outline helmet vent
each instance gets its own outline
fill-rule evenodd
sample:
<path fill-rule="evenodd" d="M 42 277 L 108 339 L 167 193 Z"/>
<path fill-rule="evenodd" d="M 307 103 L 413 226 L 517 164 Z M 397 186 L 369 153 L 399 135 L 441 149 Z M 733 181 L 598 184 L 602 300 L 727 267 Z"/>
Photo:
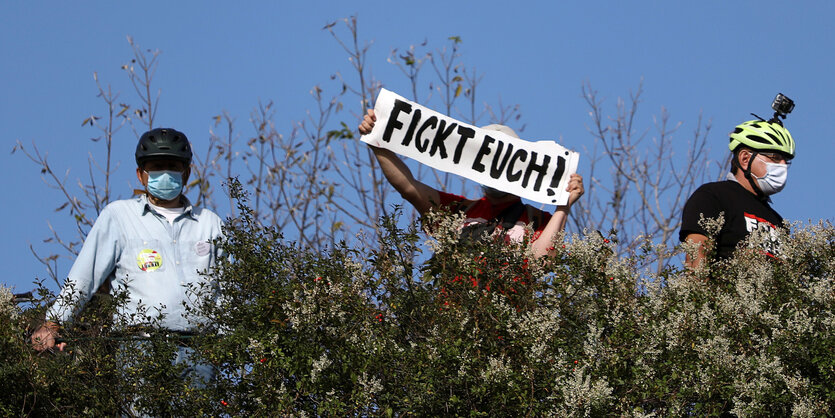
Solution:
<path fill-rule="evenodd" d="M 763 132 L 768 136 L 776 143 L 778 143 L 782 145 L 784 144 L 784 142 L 783 140 L 768 132 Z"/>
<path fill-rule="evenodd" d="M 765 144 L 769 144 L 769 142 L 763 138 L 759 136 L 755 135 L 747 135 L 746 138 L 756 142 Z"/>

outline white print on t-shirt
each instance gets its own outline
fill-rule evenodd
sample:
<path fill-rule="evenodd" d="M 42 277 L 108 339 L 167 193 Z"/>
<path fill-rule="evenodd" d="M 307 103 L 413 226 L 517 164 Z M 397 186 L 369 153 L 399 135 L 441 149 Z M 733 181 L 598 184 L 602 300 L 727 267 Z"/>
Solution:
<path fill-rule="evenodd" d="M 771 241 L 764 245 L 767 247 L 765 248 L 766 252 L 772 255 L 776 255 L 778 253 L 779 243 L 777 237 L 777 231 L 776 226 L 766 220 L 755 215 L 745 212 L 743 213 L 746 224 L 746 230 L 750 233 L 756 230 L 767 230 Z"/>
<path fill-rule="evenodd" d="M 762 228 L 770 228 L 771 234 L 772 237 L 776 237 L 776 227 L 765 219 L 760 218 L 755 215 L 745 212 L 744 215 L 746 223 L 746 228 L 749 233 Z"/>

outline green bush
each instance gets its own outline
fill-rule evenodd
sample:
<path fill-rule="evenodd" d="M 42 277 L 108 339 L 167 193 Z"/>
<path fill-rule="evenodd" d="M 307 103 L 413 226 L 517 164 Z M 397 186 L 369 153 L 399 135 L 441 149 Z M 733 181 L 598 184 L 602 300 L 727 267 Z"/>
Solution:
<path fill-rule="evenodd" d="M 835 228 L 830 224 L 792 225 L 790 235 L 781 236 L 781 257 L 773 260 L 744 246 L 733 259 L 710 265 L 698 272 L 670 269 L 658 274 L 637 269 L 642 260 L 617 257 L 614 244 L 596 232 L 559 241 L 552 257 L 535 260 L 525 251 L 526 244 L 505 244 L 500 238 L 458 243 L 455 216 L 435 216 L 426 222 L 434 236 L 425 244 L 417 224 L 405 229 L 396 228 L 396 216 L 381 219 L 383 233 L 376 251 L 339 244 L 325 252 L 314 252 L 284 240 L 274 228 L 260 226 L 242 202 L 239 217 L 229 222 L 223 247 L 230 256 L 211 272 L 215 287 L 191 290 L 203 300 L 202 311 L 209 319 L 198 337 L 181 342 L 158 332 L 139 343 L 125 343 L 107 322 L 120 296 L 95 309 L 97 317 L 64 330 L 74 351 L 61 355 L 39 355 L 30 349 L 24 337 L 43 310 L 42 303 L 20 311 L 4 291 L 0 308 L 0 391 L 0 413 L 7 415 L 119 415 L 131 410 L 156 415 L 389 415 L 558 416 L 775 415 L 822 416 L 835 412 L 835 282 Z M 204 387 L 196 384 L 169 362 L 178 343 L 192 346 L 200 360 L 214 365 L 217 378 Z M 751 248 L 766 237 L 751 236 Z M 646 247 L 645 254 L 656 254 L 659 249 Z"/>

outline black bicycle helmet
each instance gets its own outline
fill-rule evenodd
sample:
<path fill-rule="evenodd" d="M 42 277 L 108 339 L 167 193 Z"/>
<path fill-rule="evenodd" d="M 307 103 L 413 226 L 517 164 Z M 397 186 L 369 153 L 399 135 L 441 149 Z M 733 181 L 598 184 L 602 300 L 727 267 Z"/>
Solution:
<path fill-rule="evenodd" d="M 140 165 L 149 159 L 156 158 L 175 158 L 189 165 L 192 159 L 192 151 L 188 140 L 185 134 L 174 129 L 166 128 L 157 128 L 144 133 L 140 138 L 136 148 L 135 156 L 137 165 Z"/>

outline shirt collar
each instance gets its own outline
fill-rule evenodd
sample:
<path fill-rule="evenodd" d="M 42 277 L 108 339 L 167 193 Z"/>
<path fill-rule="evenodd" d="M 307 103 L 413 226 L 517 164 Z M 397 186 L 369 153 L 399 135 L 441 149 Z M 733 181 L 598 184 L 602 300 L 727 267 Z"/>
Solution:
<path fill-rule="evenodd" d="M 141 210 L 141 214 L 143 216 L 149 212 L 156 213 L 151 206 L 145 193 L 137 195 L 138 202 L 140 203 Z M 184 210 L 183 215 L 184 215 L 192 219 L 196 219 L 193 210 L 193 206 L 189 199 L 185 195 L 181 195 L 180 198 L 183 199 L 185 209 Z"/>
<path fill-rule="evenodd" d="M 734 176 L 732 172 L 728 172 L 726 175 L 726 180 L 727 180 L 739 183 L 738 182 L 738 181 L 735 176 Z"/>

